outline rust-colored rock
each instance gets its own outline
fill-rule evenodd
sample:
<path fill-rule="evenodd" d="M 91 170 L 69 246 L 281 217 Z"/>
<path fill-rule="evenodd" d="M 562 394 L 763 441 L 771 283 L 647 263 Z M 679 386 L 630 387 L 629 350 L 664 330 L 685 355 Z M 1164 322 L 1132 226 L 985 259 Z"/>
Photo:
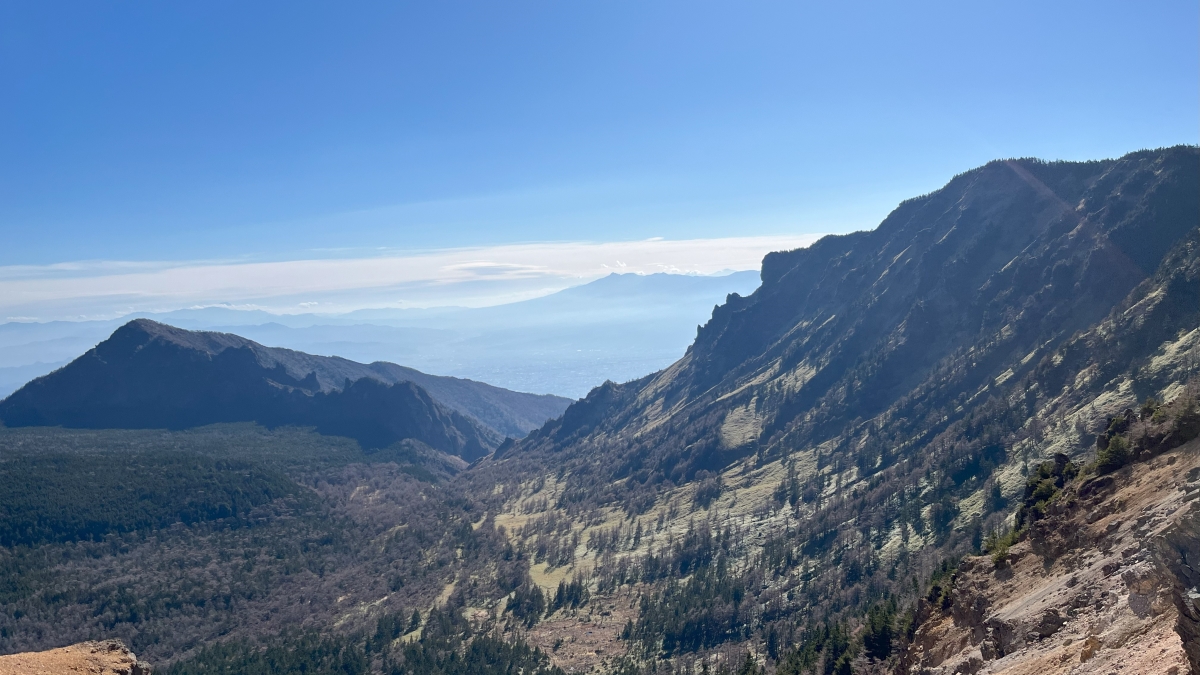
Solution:
<path fill-rule="evenodd" d="M 85 642 L 65 647 L 39 652 L 30 652 L 0 656 L 0 675 L 149 675 L 151 671 L 149 664 L 138 661 L 135 655 L 118 640 L 106 640 L 95 642 Z"/>
<path fill-rule="evenodd" d="M 897 670 L 915 675 L 988 674 L 1054 675 L 1072 673 L 1200 673 L 1200 573 L 1191 566 L 1200 558 L 1200 500 L 1195 499 L 1200 471 L 1200 441 L 1193 441 L 1163 456 L 1127 467 L 1114 475 L 1068 487 L 1027 539 L 1010 548 L 1007 565 L 998 568 L 989 557 L 965 558 L 954 581 L 951 608 L 932 610 L 921 624 Z"/>

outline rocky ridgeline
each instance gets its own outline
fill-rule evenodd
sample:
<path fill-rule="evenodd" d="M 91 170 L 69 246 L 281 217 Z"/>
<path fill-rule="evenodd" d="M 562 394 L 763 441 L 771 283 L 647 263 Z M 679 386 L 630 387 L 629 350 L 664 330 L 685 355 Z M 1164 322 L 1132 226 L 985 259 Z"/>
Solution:
<path fill-rule="evenodd" d="M 61 648 L 38 652 L 31 652 L 0 656 L 0 675 L 58 675 L 66 673 L 86 673 L 90 675 L 150 675 L 152 667 L 140 660 L 119 640 L 85 642 Z"/>
<path fill-rule="evenodd" d="M 921 623 L 898 671 L 917 674 L 986 673 L 1099 673 L 1122 672 L 1179 674 L 1200 671 L 1200 567 L 1194 567 L 1200 556 L 1200 443 L 1194 440 L 1170 452 L 1126 466 L 1109 475 L 1095 476 L 1068 484 L 1037 521 L 1030 524 L 1026 539 L 995 555 L 965 558 L 947 591 L 936 590 L 919 604 L 918 617 Z"/>

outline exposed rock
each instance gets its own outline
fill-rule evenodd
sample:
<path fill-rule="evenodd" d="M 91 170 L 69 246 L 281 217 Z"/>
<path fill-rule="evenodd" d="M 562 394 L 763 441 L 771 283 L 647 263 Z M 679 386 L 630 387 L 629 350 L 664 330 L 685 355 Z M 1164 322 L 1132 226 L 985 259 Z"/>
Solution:
<path fill-rule="evenodd" d="M 995 526 L 1024 460 L 1058 454 L 1064 463 L 1093 444 L 1096 432 L 1119 438 L 1128 421 L 1096 428 L 1095 419 L 1129 409 L 1134 393 L 1120 379 L 1137 362 L 1137 388 L 1167 399 L 1165 387 L 1187 381 L 1181 342 L 1200 318 L 1200 230 L 1196 230 L 1195 156 L 1129 157 L 1110 167 L 995 163 L 959 178 L 930 196 L 906 202 L 872 232 L 825 238 L 807 248 L 765 257 L 760 288 L 749 297 L 732 296 L 713 313 L 684 357 L 670 368 L 627 383 L 599 386 L 560 417 L 504 451 L 497 471 L 562 481 L 557 516 L 621 510 L 627 519 L 682 503 L 708 505 L 694 498 L 707 476 L 771 475 L 771 486 L 728 486 L 714 502 L 720 515 L 760 497 L 780 495 L 736 522 L 752 534 L 749 547 L 772 539 L 782 557 L 753 601 L 775 620 L 799 627 L 885 591 L 904 598 L 909 571 L 924 574 L 967 549 L 974 516 L 978 533 Z M 1059 560 L 1085 543 L 1076 530 L 1039 527 L 1037 552 L 1024 545 L 1024 554 Z M 1187 217 L 1124 218 L 1142 198 L 1137 213 L 1181 213 Z M 1043 618 L 1012 627 L 1017 646 Z M 901 501 L 918 507 L 920 518 L 896 518 Z M 1112 514 L 1097 511 L 1092 522 L 1106 528 Z M 1091 488 L 1098 496 L 1113 488 L 1100 480 Z M 524 524 L 515 502 L 504 508 Z M 994 501 L 982 488 L 1000 487 Z M 1103 501 L 1088 497 L 1088 513 Z M 805 592 L 791 588 L 802 577 Z"/>
<path fill-rule="evenodd" d="M 0 675 L 58 675 L 68 673 L 87 673 L 93 675 L 151 675 L 150 665 L 140 660 L 119 640 L 106 640 L 95 642 L 85 642 L 61 648 L 40 652 L 31 652 L 0 656 Z"/>
<path fill-rule="evenodd" d="M 898 669 L 910 673 L 1026 673 L 1035 674 L 1110 672 L 1165 673 L 1200 672 L 1200 567 L 1200 509 L 1181 477 L 1200 468 L 1200 442 L 1194 441 L 1165 456 L 1131 466 L 1110 476 L 1068 486 L 1044 519 L 1036 522 L 1028 538 L 1012 547 L 1007 565 L 999 569 L 987 556 L 964 559 L 956 576 L 949 610 L 929 609 Z"/>

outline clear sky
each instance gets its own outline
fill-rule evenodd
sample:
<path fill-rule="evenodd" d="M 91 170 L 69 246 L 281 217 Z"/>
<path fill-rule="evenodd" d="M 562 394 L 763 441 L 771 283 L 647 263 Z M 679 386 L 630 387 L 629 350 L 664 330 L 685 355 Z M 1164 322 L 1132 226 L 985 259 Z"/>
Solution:
<path fill-rule="evenodd" d="M 790 237 L 874 227 L 899 200 L 938 188 L 955 174 L 998 157 L 1102 158 L 1142 148 L 1198 142 L 1200 122 L 1200 4 L 1194 0 L 1121 2 L 666 2 L 489 0 L 482 2 L 392 2 L 2 3 L 0 14 L 0 279 L 40 279 L 136 264 L 256 263 L 369 256 L 543 242 L 617 242 L 762 237 L 764 247 Z"/>

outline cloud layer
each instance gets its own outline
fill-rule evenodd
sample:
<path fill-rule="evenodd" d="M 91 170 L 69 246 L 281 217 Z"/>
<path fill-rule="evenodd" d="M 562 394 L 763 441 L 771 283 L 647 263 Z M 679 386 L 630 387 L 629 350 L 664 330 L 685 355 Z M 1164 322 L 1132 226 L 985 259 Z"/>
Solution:
<path fill-rule="evenodd" d="M 315 312 L 338 313 L 368 307 L 484 306 L 533 297 L 614 273 L 679 273 L 710 274 L 725 270 L 758 269 L 765 253 L 810 245 L 819 235 L 801 234 L 793 236 L 736 237 L 711 239 L 536 243 L 387 254 L 369 257 L 312 259 L 268 262 L 220 262 L 186 261 L 153 263 L 110 261 L 0 267 L 0 317 L 31 320 L 106 318 L 136 311 L 163 311 L 196 306 L 225 305 L 257 308 L 279 313 Z"/>

